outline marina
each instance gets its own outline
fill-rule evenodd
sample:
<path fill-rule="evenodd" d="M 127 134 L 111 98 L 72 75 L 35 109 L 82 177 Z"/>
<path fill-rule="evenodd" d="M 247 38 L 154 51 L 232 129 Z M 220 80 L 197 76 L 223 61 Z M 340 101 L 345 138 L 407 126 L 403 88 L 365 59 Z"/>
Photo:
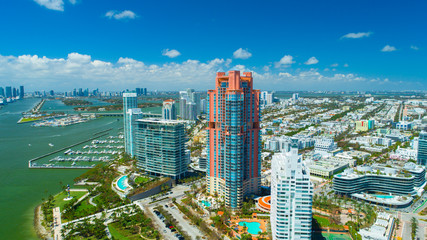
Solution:
<path fill-rule="evenodd" d="M 51 153 L 29 161 L 29 168 L 83 168 L 93 168 L 97 163 L 107 162 L 114 159 L 114 157 L 124 151 L 123 134 L 117 130 L 115 131 L 111 130 L 100 135 L 98 135 L 85 141 L 75 144 L 72 146 L 61 149 Z M 117 135 L 111 135 L 110 131 L 113 132 L 117 132 Z M 83 145 L 89 141 L 91 141 L 90 144 Z"/>

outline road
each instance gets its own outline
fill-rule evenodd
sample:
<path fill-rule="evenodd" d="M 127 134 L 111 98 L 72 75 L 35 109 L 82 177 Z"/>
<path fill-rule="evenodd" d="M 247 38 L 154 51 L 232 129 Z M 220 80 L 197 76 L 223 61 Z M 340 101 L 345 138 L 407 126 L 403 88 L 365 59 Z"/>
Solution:
<path fill-rule="evenodd" d="M 176 206 L 172 208 L 170 207 L 166 208 L 163 208 L 167 211 L 171 213 L 174 218 L 178 221 L 183 230 L 187 232 L 190 237 L 194 240 L 199 236 L 202 237 L 206 235 L 196 226 L 190 224 L 190 220 L 187 220 L 183 218 L 184 214 L 179 211 Z"/>
<path fill-rule="evenodd" d="M 186 196 L 184 192 L 190 190 L 190 186 L 195 183 L 192 183 L 183 185 L 185 184 L 178 185 L 171 190 L 172 194 L 168 194 L 166 199 L 157 202 L 151 203 L 151 198 L 147 198 L 140 200 L 134 202 L 142 209 L 153 219 L 159 232 L 163 235 L 165 239 L 178 239 L 173 235 L 176 235 L 166 228 L 165 224 L 154 214 L 154 207 L 161 205 L 165 211 L 168 211 L 179 223 L 180 227 L 190 235 L 194 240 L 198 236 L 206 236 L 197 226 L 191 224 L 191 220 L 183 218 L 184 214 L 182 214 L 175 206 L 174 209 L 168 207 L 164 207 L 166 205 L 172 203 L 172 198 L 176 198 L 178 202 L 184 197 Z M 201 182 L 200 180 L 195 184 L 200 184 Z M 160 199 L 165 197 L 157 197 Z M 166 229 L 166 233 L 164 232 Z"/>
<path fill-rule="evenodd" d="M 426 232 L 427 222 L 420 220 L 422 219 L 427 220 L 427 217 L 423 217 L 416 214 L 410 213 L 405 213 L 401 212 L 399 215 L 401 216 L 401 222 L 403 223 L 402 234 L 402 239 L 409 239 L 411 235 L 411 222 L 412 217 L 414 217 L 418 219 L 418 230 L 416 235 L 419 239 L 424 240 L 422 239 L 427 239 Z"/>

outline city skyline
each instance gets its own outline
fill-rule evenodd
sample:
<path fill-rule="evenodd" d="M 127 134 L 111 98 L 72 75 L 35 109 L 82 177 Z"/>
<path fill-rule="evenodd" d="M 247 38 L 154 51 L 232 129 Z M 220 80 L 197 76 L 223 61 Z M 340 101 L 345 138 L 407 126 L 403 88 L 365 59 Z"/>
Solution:
<path fill-rule="evenodd" d="M 239 70 L 253 72 L 256 79 L 255 88 L 267 90 L 425 90 L 427 70 L 422 66 L 426 59 L 425 45 L 426 33 L 419 30 L 426 28 L 425 16 L 422 11 L 426 3 L 419 1 L 406 5 L 401 3 L 380 1 L 374 3 L 363 1 L 356 4 L 333 1 L 327 4 L 310 1 L 303 3 L 291 3 L 273 2 L 269 5 L 261 5 L 250 2 L 188 4 L 187 2 L 167 2 L 167 9 L 163 4 L 126 1 L 119 2 L 103 1 L 102 7 L 97 1 L 36 0 L 9 2 L 0 16 L 3 21 L 13 23 L 2 28 L 7 38 L 0 39 L 0 84 L 26 85 L 30 91 L 55 85 L 61 92 L 75 85 L 91 88 L 101 85 L 107 90 L 118 90 L 122 86 L 136 87 L 142 84 L 150 89 L 169 90 L 188 88 L 203 90 L 213 88 L 209 77 L 219 71 Z M 225 10 L 224 6 L 235 10 L 235 16 L 222 19 L 216 14 Z M 34 21 L 34 25 L 28 25 L 27 19 Z"/>

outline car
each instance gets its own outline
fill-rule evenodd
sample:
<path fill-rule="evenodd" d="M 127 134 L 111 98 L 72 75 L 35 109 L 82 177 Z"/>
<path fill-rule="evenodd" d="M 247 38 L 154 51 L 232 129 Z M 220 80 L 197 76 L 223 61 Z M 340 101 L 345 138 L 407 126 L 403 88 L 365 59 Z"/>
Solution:
<path fill-rule="evenodd" d="M 168 205 L 163 205 L 167 208 L 168 208 Z"/>

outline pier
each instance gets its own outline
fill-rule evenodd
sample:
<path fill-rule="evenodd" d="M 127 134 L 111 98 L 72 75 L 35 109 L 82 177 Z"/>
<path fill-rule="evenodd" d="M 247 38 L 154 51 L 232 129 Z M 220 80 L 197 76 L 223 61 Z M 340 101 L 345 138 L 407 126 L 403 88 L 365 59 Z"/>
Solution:
<path fill-rule="evenodd" d="M 30 111 L 33 113 L 38 113 L 44 104 L 46 100 L 44 99 L 43 99 Z"/>

